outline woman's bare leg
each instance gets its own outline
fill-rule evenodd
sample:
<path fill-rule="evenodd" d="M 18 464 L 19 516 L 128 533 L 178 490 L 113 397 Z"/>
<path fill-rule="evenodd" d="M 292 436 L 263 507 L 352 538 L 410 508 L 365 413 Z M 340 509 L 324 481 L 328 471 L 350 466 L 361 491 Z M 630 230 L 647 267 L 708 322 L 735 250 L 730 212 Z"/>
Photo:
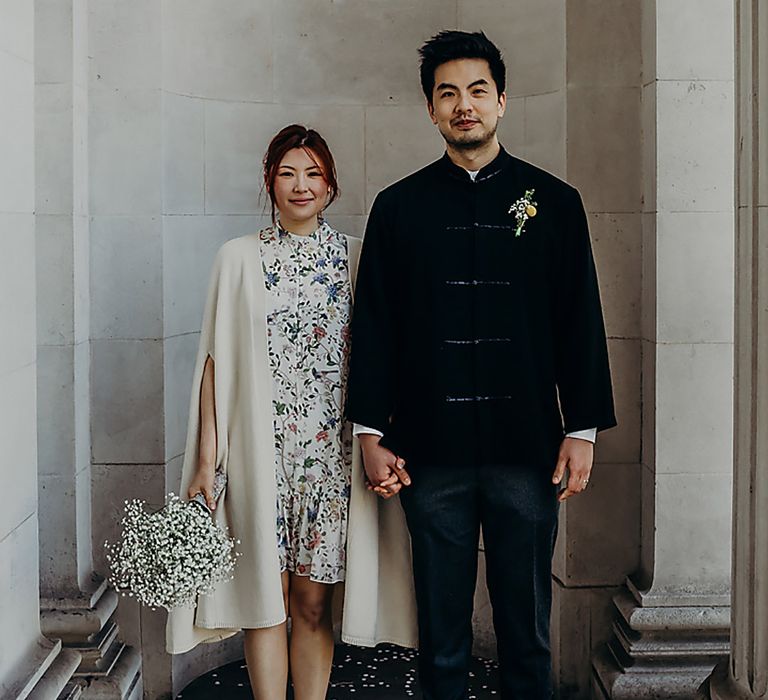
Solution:
<path fill-rule="evenodd" d="M 252 692 L 254 700 L 285 700 L 286 696 L 288 673 L 288 647 L 286 622 L 276 626 L 258 629 L 245 629 L 244 650 Z M 282 578 L 284 601 L 288 614 L 288 597 L 289 575 L 283 572 Z"/>
<path fill-rule="evenodd" d="M 308 577 L 292 575 L 290 585 L 290 606 L 292 623 L 290 645 L 290 660 L 291 676 L 296 700 L 325 700 L 327 691 L 333 658 L 334 645 L 332 623 L 332 604 L 333 585 L 311 582 Z"/>

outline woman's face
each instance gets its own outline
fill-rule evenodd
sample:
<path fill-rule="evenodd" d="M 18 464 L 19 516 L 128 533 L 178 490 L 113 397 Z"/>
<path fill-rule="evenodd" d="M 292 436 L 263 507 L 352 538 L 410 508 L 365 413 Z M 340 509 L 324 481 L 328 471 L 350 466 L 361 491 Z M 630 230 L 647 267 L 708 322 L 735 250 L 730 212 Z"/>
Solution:
<path fill-rule="evenodd" d="M 303 148 L 293 148 L 286 153 L 278 168 L 274 183 L 274 194 L 276 206 L 283 221 L 302 222 L 317 217 L 325 205 L 328 195 L 328 185 L 318 163 Z"/>

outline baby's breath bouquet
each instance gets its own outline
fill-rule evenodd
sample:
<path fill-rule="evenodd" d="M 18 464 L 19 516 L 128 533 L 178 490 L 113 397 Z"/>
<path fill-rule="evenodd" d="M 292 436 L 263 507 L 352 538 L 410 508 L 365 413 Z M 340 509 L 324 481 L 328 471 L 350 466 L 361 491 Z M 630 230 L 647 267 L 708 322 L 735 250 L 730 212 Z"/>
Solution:
<path fill-rule="evenodd" d="M 219 581 L 231 579 L 238 554 L 235 550 L 236 541 L 214 522 L 202 496 L 186 502 L 172 493 L 167 496 L 165 507 L 153 512 L 147 510 L 145 502 L 139 499 L 125 501 L 125 514 L 121 521 L 122 531 L 120 540 L 116 544 L 105 543 L 110 570 L 109 581 L 119 593 L 136 597 L 141 603 L 152 608 L 170 608 L 195 605 L 197 595 L 210 593 Z M 214 489 L 216 497 L 223 488 L 224 474 L 217 471 L 217 483 Z"/>

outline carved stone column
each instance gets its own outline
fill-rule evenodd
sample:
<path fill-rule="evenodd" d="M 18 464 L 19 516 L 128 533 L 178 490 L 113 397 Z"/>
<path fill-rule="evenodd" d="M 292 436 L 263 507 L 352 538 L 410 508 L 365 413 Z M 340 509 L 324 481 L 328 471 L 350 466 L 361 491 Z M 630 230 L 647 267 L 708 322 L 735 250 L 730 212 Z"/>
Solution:
<path fill-rule="evenodd" d="M 768 6 L 761 0 L 741 0 L 736 4 L 737 114 L 737 180 L 735 425 L 731 653 L 729 659 L 717 666 L 704 689 L 712 700 L 755 700 L 768 698 L 768 511 L 765 506 L 768 501 L 768 173 L 765 169 L 768 162 Z"/>

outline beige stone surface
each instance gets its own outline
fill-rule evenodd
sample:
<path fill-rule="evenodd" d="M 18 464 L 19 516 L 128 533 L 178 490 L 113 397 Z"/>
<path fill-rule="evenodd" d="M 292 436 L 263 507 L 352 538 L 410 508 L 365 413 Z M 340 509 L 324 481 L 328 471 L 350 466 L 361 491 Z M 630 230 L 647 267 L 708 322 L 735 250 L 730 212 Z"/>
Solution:
<path fill-rule="evenodd" d="M 458 0 L 458 27 L 466 31 L 482 31 L 501 48 L 507 67 L 507 95 L 512 96 L 527 96 L 551 92 L 562 88 L 565 83 L 566 57 L 566 6 L 564 0 L 523 0 L 516 2 L 498 2 L 494 0 Z"/>
<path fill-rule="evenodd" d="M 73 477 L 76 471 L 75 436 L 75 414 L 73 410 L 75 386 L 74 346 L 70 345 L 39 346 L 37 356 L 37 384 L 38 460 L 38 474 L 43 475 L 52 475 Z"/>
<path fill-rule="evenodd" d="M 68 344 L 74 342 L 74 324 L 75 302 L 73 268 L 73 222 L 71 217 L 63 214 L 55 215 L 38 214 L 35 218 L 35 272 L 37 281 L 37 340 L 38 344 L 53 345 Z"/>
<path fill-rule="evenodd" d="M 98 339 L 161 338 L 163 333 L 162 264 L 162 242 L 161 221 L 159 217 L 137 216 L 95 216 L 91 222 L 90 238 L 91 258 L 90 282 L 91 290 L 91 338 Z"/>
<path fill-rule="evenodd" d="M 559 90 L 551 93 L 527 96 L 524 101 L 524 137 L 519 149 L 522 158 L 562 178 L 566 177 L 566 90 Z"/>
<path fill-rule="evenodd" d="M 566 0 L 567 20 L 567 80 L 569 86 L 638 86 L 641 78 L 641 15 L 643 3 L 636 0 Z"/>
<path fill-rule="evenodd" d="M 313 0 L 287 0 L 273 16 L 275 100 L 285 104 L 357 104 L 361 105 L 420 104 L 423 99 L 418 77 L 418 47 L 428 38 L 441 29 L 455 27 L 457 23 L 456 5 L 439 0 L 423 0 L 417 3 L 406 0 L 390 0 L 384 3 L 367 0 L 351 3 L 318 3 Z"/>
<path fill-rule="evenodd" d="M 118 0 L 99 0 L 97 4 L 89 3 L 88 29 L 88 51 L 92 59 L 88 63 L 90 70 L 89 84 L 93 90 L 130 89 L 155 89 L 161 87 L 161 50 L 163 30 L 161 4 L 155 0 L 135 0 L 129 3 Z"/>
<path fill-rule="evenodd" d="M 729 211 L 733 209 L 734 146 L 733 83 L 704 80 L 679 81 L 665 80 L 657 83 L 658 147 L 658 170 L 657 195 L 658 209 L 664 211 Z"/>
<path fill-rule="evenodd" d="M 734 217 L 732 212 L 661 212 L 657 219 L 657 293 L 661 301 L 658 305 L 658 339 L 663 342 L 702 343 L 733 343 L 734 275 L 734 243 L 733 239 Z"/>
<path fill-rule="evenodd" d="M 272 2 L 229 2 L 223 12 L 221 3 L 216 0 L 163 0 L 155 5 L 162 5 L 162 61 L 163 87 L 171 92 L 214 99 L 253 101 L 270 101 L 273 96 L 273 44 L 275 35 Z M 296 67 L 295 57 L 286 57 L 291 67 Z"/>
<path fill-rule="evenodd" d="M 656 432 L 655 468 L 657 476 L 663 474 L 698 475 L 711 474 L 730 475 L 732 467 L 733 347 L 731 343 L 699 343 L 695 344 L 659 344 L 656 349 L 657 377 L 655 412 Z"/>
<path fill-rule="evenodd" d="M 109 464 L 162 463 L 164 459 L 163 414 L 163 353 L 162 340 L 94 340 L 92 344 L 91 372 L 92 388 L 92 451 L 94 464 Z"/>
<path fill-rule="evenodd" d="M 164 343 L 164 377 L 163 382 L 165 459 L 169 459 L 183 453 L 185 448 L 189 403 L 195 362 L 198 348 L 199 334 L 194 333 L 168 337 Z"/>
<path fill-rule="evenodd" d="M 587 209 L 591 212 L 632 212 L 641 210 L 641 169 L 639 158 L 641 141 L 640 118 L 640 89 L 633 87 L 574 87 L 568 89 L 567 106 L 568 139 L 567 144 L 567 166 L 568 180 L 580 189 Z"/>
<path fill-rule="evenodd" d="M 162 188 L 162 131 L 160 115 L 161 101 L 159 90 L 130 90 L 116 88 L 109 90 L 92 91 L 90 95 L 89 130 L 90 158 L 89 164 L 91 213 L 95 215 L 155 215 L 160 211 Z"/>
<path fill-rule="evenodd" d="M 63 214 L 72 212 L 73 196 L 73 162 L 72 157 L 73 109 L 73 97 L 71 84 L 38 84 L 35 89 L 35 141 L 36 145 L 35 174 L 36 214 Z"/>
<path fill-rule="evenodd" d="M 302 123 L 316 129 L 324 136 L 334 156 L 344 196 L 333 206 L 336 214 L 364 214 L 364 112 L 362 107 L 344 106 L 319 107 L 278 104 L 253 104 L 210 101 L 206 103 L 206 147 L 205 212 L 211 214 L 261 214 L 265 213 L 263 189 L 262 159 L 272 136 L 281 128 L 291 123 Z"/>
<path fill-rule="evenodd" d="M 594 466 L 588 487 L 584 493 L 573 497 L 561 506 L 560 522 L 552 573 L 564 586 L 620 586 L 629 574 L 635 571 L 639 564 L 641 468 L 640 464 L 609 464 L 601 463 Z"/>
<path fill-rule="evenodd" d="M 204 107 L 204 100 L 164 92 L 162 97 L 163 113 L 163 214 L 203 214 L 205 203 Z"/>
<path fill-rule="evenodd" d="M 641 215 L 636 213 L 622 214 L 593 214 L 588 217 L 594 257 L 598 275 L 606 332 L 610 338 L 639 338 L 641 334 L 641 298 L 642 246 Z"/>
<path fill-rule="evenodd" d="M 702 14 L 702 3 L 696 0 L 656 0 L 657 64 L 657 76 L 663 80 L 715 80 L 732 81 L 734 77 L 733 68 L 734 42 L 732 29 L 734 21 L 734 3 L 729 0 L 709 0 L 706 4 L 706 22 Z"/>

